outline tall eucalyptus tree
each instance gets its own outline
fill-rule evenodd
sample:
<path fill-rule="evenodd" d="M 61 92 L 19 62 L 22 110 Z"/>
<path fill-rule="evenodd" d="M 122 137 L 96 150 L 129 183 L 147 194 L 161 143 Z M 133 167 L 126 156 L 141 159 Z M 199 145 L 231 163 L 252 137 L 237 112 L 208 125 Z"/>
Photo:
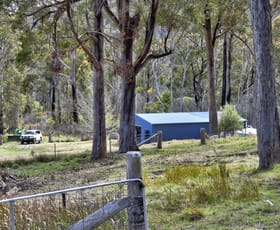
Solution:
<path fill-rule="evenodd" d="M 94 117 L 93 126 L 93 136 L 92 155 L 92 159 L 99 159 L 104 157 L 106 153 L 106 138 L 105 117 L 104 94 L 104 71 L 103 67 L 104 57 L 104 28 L 103 15 L 102 10 L 105 2 L 102 0 L 93 0 L 89 2 L 89 8 L 93 14 L 93 25 L 89 19 L 89 15 L 87 11 L 86 12 L 87 33 L 89 36 L 90 45 L 86 45 L 78 32 L 77 28 L 75 28 L 71 6 L 72 1 L 66 1 L 67 15 L 70 23 L 70 27 L 74 37 L 78 43 L 82 48 L 88 56 L 89 59 L 92 64 L 94 72 L 93 81 L 93 89 L 94 93 L 93 108 Z"/>
<path fill-rule="evenodd" d="M 114 5 L 110 1 L 106 1 L 105 9 L 115 26 L 115 30 L 118 30 L 118 37 L 115 42 L 119 41 L 117 48 L 120 54 L 117 60 L 115 60 L 115 70 L 122 79 L 121 101 L 120 118 L 120 143 L 119 152 L 121 153 L 137 149 L 135 134 L 135 96 L 136 76 L 149 60 L 165 56 L 171 53 L 166 47 L 166 42 L 165 45 L 165 49 L 163 53 L 150 53 L 153 39 L 157 13 L 159 5 L 159 0 L 153 0 L 149 3 L 143 0 L 143 10 L 142 11 L 140 5 L 137 5 L 138 1 L 121 0 L 117 0 Z M 135 43 L 137 38 L 141 38 L 140 33 L 144 29 L 140 26 L 143 22 L 145 26 L 144 33 L 144 40 L 140 49 L 136 53 Z M 135 51 L 136 58 L 134 60 L 133 55 Z M 114 10 L 114 6 L 116 6 L 116 11 Z"/>
<path fill-rule="evenodd" d="M 208 77 L 208 92 L 209 114 L 209 131 L 211 135 L 219 134 L 218 133 L 218 121 L 217 114 L 216 93 L 216 86 L 215 82 L 216 78 L 215 66 L 214 53 L 214 47 L 216 39 L 216 34 L 220 25 L 220 14 L 218 17 L 217 23 L 215 27 L 214 34 L 213 36 L 212 33 L 211 11 L 208 5 L 209 4 L 206 4 L 204 10 L 204 27 L 205 31 L 206 51 L 207 55 Z"/>
<path fill-rule="evenodd" d="M 280 135 L 279 118 L 277 106 L 275 83 L 275 75 L 273 55 L 271 7 L 269 0 L 251 0 L 251 10 L 253 30 L 254 45 L 256 65 L 256 71 L 258 87 L 258 92 L 257 111 L 258 115 L 257 124 L 258 149 L 259 157 L 259 169 L 267 169 L 271 167 L 274 162 L 279 162 L 280 158 Z"/>
<path fill-rule="evenodd" d="M 53 75 L 58 76 L 62 75 L 61 71 L 63 67 L 63 62 L 60 56 L 63 45 L 68 47 L 69 52 L 78 46 L 71 41 L 75 40 L 80 48 L 85 52 L 94 72 L 92 77 L 94 96 L 93 104 L 94 118 L 92 159 L 96 159 L 104 157 L 106 150 L 106 140 L 105 117 L 103 76 L 104 78 L 103 63 L 103 39 L 104 33 L 102 9 L 105 1 L 99 0 L 93 0 L 87 1 L 77 0 L 73 1 L 69 0 L 59 1 L 30 1 L 19 2 L 18 15 L 27 17 L 36 31 L 41 32 L 40 27 L 48 28 L 49 36 L 51 37 L 52 53 L 52 68 Z M 74 94 L 76 93 L 73 71 L 68 77 L 71 82 L 73 91 L 73 108 L 76 110 L 76 98 Z M 72 32 L 73 37 L 68 34 L 58 34 L 63 32 L 62 25 Z M 60 98 L 58 95 L 57 102 L 51 103 L 58 106 L 57 110 L 60 114 Z M 77 120 L 77 111 L 73 111 L 74 119 Z M 60 42 L 65 36 L 68 42 Z M 58 85 L 53 83 L 53 92 L 56 92 L 54 88 Z M 71 68 L 74 68 L 73 63 Z"/>
<path fill-rule="evenodd" d="M 18 41 L 21 32 L 16 32 L 12 30 L 10 18 L 5 17 L 4 15 L 0 14 L 0 18 L 2 23 L 0 27 L 0 135 L 4 134 L 5 131 L 9 131 L 13 132 L 17 128 L 19 124 L 19 118 L 21 114 L 21 108 L 20 104 L 22 99 L 20 89 L 21 75 L 17 67 L 17 64 L 15 56 L 19 52 L 20 48 Z"/>

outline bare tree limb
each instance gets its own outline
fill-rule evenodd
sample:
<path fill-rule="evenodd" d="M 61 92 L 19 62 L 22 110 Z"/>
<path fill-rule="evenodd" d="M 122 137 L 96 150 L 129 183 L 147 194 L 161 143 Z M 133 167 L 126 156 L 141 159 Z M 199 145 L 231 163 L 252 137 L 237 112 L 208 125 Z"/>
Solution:
<path fill-rule="evenodd" d="M 155 59 L 161 58 L 169 55 L 173 52 L 171 50 L 165 53 L 157 54 L 149 54 L 141 64 L 138 69 L 140 71 L 142 67 L 144 67 L 150 60 Z"/>
<path fill-rule="evenodd" d="M 250 46 L 249 45 L 247 41 L 237 34 L 232 31 L 231 32 L 233 36 L 234 36 L 244 44 L 248 49 L 252 56 L 255 56 L 254 52 Z"/>
<path fill-rule="evenodd" d="M 75 28 L 72 17 L 71 12 L 71 0 L 67 0 L 66 10 L 67 12 L 67 17 L 68 17 L 71 29 L 72 32 L 76 40 L 80 46 L 88 56 L 96 69 L 98 69 L 102 68 L 100 64 L 96 58 L 89 49 L 85 46 L 83 42 L 79 37 L 79 36 Z"/>
<path fill-rule="evenodd" d="M 40 13 L 46 9 L 52 8 L 55 7 L 60 8 L 61 6 L 65 6 L 66 1 L 62 1 L 62 2 L 55 1 L 54 3 L 46 5 L 44 3 L 44 6 L 40 7 L 35 11 L 33 11 L 29 13 L 25 13 L 26 16 L 33 16 L 39 13 Z"/>
<path fill-rule="evenodd" d="M 111 19 L 116 25 L 119 25 L 119 21 L 115 14 L 113 13 L 108 4 L 108 1 L 106 0 L 104 2 L 104 8 L 108 15 Z"/>
<path fill-rule="evenodd" d="M 139 72 L 140 68 L 143 66 L 143 62 L 146 58 L 150 49 L 151 46 L 154 33 L 155 23 L 157 11 L 158 10 L 159 0 L 152 0 L 151 9 L 151 11 L 148 19 L 146 23 L 146 29 L 145 40 L 143 48 L 141 52 L 138 56 L 134 64 L 135 72 Z"/>

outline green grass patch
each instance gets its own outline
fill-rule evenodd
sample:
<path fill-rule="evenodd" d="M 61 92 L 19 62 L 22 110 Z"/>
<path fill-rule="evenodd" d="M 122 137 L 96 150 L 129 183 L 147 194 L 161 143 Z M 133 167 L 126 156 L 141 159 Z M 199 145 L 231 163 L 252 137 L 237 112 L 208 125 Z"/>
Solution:
<path fill-rule="evenodd" d="M 143 178 L 146 188 L 149 229 L 161 230 L 180 229 L 279 229 L 280 207 L 279 197 L 280 189 L 280 165 L 276 164 L 272 170 L 261 172 L 256 171 L 258 162 L 256 141 L 256 137 L 231 137 L 224 139 L 208 140 L 207 145 L 201 145 L 199 140 L 172 141 L 163 143 L 163 149 L 157 150 L 153 144 L 141 147 L 143 171 Z M 57 178 L 65 174 L 82 169 L 89 169 L 90 173 L 78 176 L 86 179 L 82 181 L 91 182 L 121 179 L 125 179 L 125 155 L 113 154 L 112 158 L 91 162 L 90 157 L 90 149 L 85 149 L 81 143 L 60 143 L 56 144 L 56 154 L 54 154 L 54 144 L 24 146 L 20 151 L 17 145 L 6 144 L 0 148 L 0 153 L 8 154 L 9 150 L 11 156 L 16 156 L 11 160 L 0 161 L 2 168 L 18 175 L 33 177 L 53 175 Z M 63 219 L 67 222 L 69 218 L 78 218 L 85 214 L 86 209 L 73 207 L 73 211 L 58 217 Z M 117 226 L 104 224 L 103 229 L 113 229 Z M 16 152 L 26 151 L 24 157 Z M 0 216 L 7 211 L 0 208 Z M 73 178 L 74 181 L 81 178 Z M 27 209 L 32 206 L 26 205 Z M 53 223 L 57 220 L 55 216 Z"/>
<path fill-rule="evenodd" d="M 3 170 L 7 169 L 11 172 L 20 176 L 27 176 L 29 177 L 41 175 L 46 175 L 50 173 L 54 173 L 72 170 L 77 170 L 81 168 L 91 167 L 92 161 L 91 163 L 90 156 L 91 158 L 90 152 L 86 151 L 86 152 L 80 154 L 64 155 L 56 155 L 36 154 L 29 158 L 19 158 L 15 160 L 8 160 L 0 162 L 0 166 Z"/>

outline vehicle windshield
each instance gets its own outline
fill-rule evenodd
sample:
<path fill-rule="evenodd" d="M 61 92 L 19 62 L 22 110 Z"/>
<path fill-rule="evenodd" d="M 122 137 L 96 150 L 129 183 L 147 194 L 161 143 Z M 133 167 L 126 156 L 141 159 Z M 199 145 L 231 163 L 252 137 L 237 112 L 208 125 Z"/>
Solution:
<path fill-rule="evenodd" d="M 28 132 L 27 130 L 25 134 L 34 134 L 34 131 L 32 131 L 28 130 Z"/>

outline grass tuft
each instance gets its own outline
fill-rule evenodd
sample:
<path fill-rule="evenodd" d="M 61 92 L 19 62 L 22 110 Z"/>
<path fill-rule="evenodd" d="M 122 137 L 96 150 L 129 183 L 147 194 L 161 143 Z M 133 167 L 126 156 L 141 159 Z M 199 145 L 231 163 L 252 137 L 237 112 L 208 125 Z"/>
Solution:
<path fill-rule="evenodd" d="M 205 216 L 203 212 L 197 208 L 193 207 L 188 207 L 190 208 L 185 208 L 181 211 L 179 216 L 180 220 L 185 221 L 191 222 L 192 221 L 196 221 L 201 219 Z"/>

